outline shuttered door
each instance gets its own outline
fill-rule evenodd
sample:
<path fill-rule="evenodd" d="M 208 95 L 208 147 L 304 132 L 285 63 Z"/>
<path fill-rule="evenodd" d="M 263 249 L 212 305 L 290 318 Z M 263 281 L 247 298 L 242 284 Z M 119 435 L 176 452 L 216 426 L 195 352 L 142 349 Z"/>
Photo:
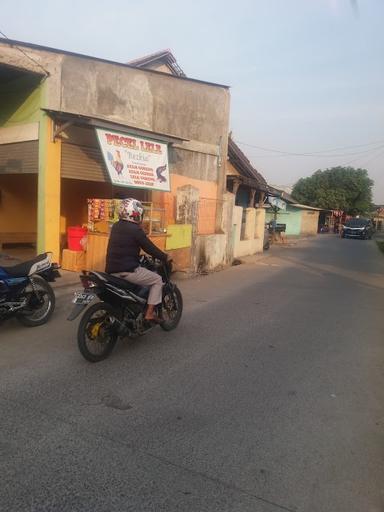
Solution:
<path fill-rule="evenodd" d="M 27 141 L 22 142 L 0 145 L 0 174 L 31 174 L 38 173 L 38 141 Z"/>
<path fill-rule="evenodd" d="M 107 172 L 102 155 L 99 148 L 63 143 L 62 146 L 61 177 L 88 181 L 105 182 L 111 182 Z"/>

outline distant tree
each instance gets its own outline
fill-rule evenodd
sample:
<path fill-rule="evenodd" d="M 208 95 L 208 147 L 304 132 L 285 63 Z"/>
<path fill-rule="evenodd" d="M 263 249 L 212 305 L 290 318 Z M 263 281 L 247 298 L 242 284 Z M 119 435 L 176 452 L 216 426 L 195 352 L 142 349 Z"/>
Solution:
<path fill-rule="evenodd" d="M 292 195 L 298 202 L 312 206 L 327 209 L 335 209 L 342 210 L 351 215 L 362 214 L 370 211 L 372 202 L 372 187 L 374 182 L 369 178 L 367 169 L 357 169 L 350 167 L 334 167 L 324 170 L 318 170 L 312 176 L 299 179 L 293 188 Z"/>

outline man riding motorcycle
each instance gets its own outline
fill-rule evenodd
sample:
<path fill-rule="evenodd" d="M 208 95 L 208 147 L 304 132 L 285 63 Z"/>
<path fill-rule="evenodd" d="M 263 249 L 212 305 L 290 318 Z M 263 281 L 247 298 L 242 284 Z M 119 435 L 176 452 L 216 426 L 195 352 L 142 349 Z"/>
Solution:
<path fill-rule="evenodd" d="M 162 279 L 158 274 L 140 266 L 139 258 L 141 250 L 166 263 L 168 256 L 154 245 L 144 232 L 140 225 L 143 219 L 144 208 L 141 202 L 133 198 L 128 198 L 121 201 L 118 213 L 119 217 L 119 221 L 113 225 L 110 235 L 107 251 L 106 262 L 106 272 L 125 279 L 134 284 L 150 287 L 145 318 L 148 321 L 160 323 L 161 319 L 155 314 L 155 306 L 162 303 L 162 288 L 163 284 Z"/>

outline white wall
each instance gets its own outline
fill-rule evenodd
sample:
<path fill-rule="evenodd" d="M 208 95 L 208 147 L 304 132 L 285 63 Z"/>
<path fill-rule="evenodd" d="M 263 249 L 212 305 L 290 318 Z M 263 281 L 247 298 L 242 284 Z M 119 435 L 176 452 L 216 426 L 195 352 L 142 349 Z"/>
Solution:
<path fill-rule="evenodd" d="M 246 208 L 246 217 L 245 240 L 240 240 L 242 215 L 243 208 L 239 206 L 235 206 L 234 209 L 233 220 L 233 224 L 235 227 L 235 235 L 234 252 L 233 256 L 236 258 L 255 254 L 263 251 L 264 226 L 265 224 L 265 212 L 264 208 Z"/>

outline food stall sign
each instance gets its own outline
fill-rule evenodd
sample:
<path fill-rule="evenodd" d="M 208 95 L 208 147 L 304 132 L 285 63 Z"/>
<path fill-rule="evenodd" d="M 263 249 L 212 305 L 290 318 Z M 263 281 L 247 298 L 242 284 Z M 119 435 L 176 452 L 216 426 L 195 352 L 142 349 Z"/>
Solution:
<path fill-rule="evenodd" d="M 280 199 L 279 198 L 270 196 L 269 198 L 268 196 L 268 201 L 270 205 L 282 210 L 286 210 L 286 203 Z"/>
<path fill-rule="evenodd" d="M 96 128 L 96 132 L 99 143 L 108 172 L 112 182 L 115 185 L 133 188 L 148 189 L 164 191 L 170 191 L 170 182 L 168 158 L 168 149 L 167 144 L 161 143 L 156 141 L 135 136 L 108 130 Z"/>

